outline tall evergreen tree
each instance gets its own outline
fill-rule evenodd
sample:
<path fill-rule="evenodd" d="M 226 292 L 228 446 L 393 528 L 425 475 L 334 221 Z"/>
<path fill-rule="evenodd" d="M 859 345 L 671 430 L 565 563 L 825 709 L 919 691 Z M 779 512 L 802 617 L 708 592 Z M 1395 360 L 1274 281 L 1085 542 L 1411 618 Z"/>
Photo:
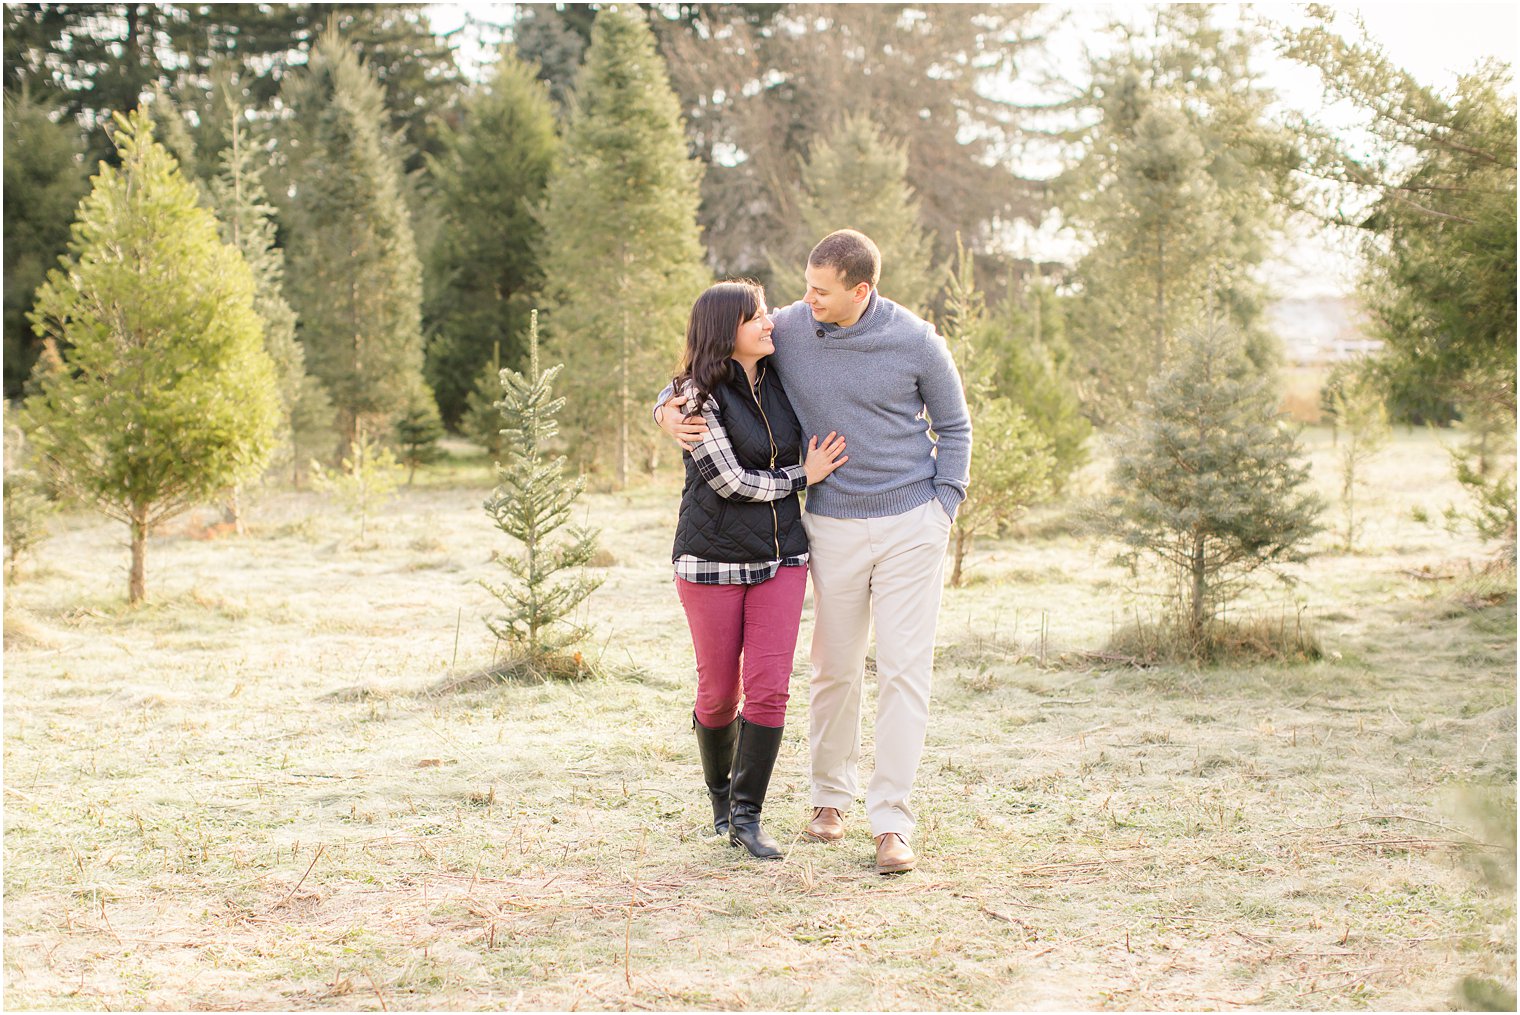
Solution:
<path fill-rule="evenodd" d="M 89 187 L 81 157 L 82 142 L 72 121 L 56 122 L 40 102 L 25 93 L 4 98 L 4 397 L 19 397 L 41 346 L 26 317 L 34 302 L 36 289 L 67 248 L 75 208 Z"/>
<path fill-rule="evenodd" d="M 558 147 L 552 104 L 534 66 L 518 58 L 512 47 L 504 47 L 491 79 L 464 102 L 459 129 L 445 132 L 442 155 L 429 163 L 444 224 L 432 253 L 433 274 L 440 281 L 430 294 L 424 320 L 429 337 L 425 366 L 446 425 L 459 425 L 471 386 L 498 346 L 506 363 L 520 363 L 528 312 L 537 300 L 542 283 L 541 254 L 542 227 L 537 217 Z"/>
<path fill-rule="evenodd" d="M 1186 334 L 1161 374 L 1153 378 L 1134 418 L 1114 437 L 1109 497 L 1092 513 L 1096 528 L 1123 546 L 1117 561 L 1136 569 L 1144 562 L 1158 563 L 1169 572 L 1179 628 L 1195 651 L 1206 646 L 1206 627 L 1235 596 L 1252 572 L 1306 559 L 1306 542 L 1318 531 L 1322 500 L 1306 489 L 1310 473 L 1293 432 L 1281 425 L 1273 380 L 1249 363 L 1241 338 L 1219 323 Z"/>
<path fill-rule="evenodd" d="M 54 269 L 38 293 L 33 323 L 49 342 L 22 414 L 37 453 L 62 489 L 129 525 L 131 538 L 130 603 L 144 598 L 146 538 L 153 526 L 262 470 L 273 445 L 280 412 L 274 370 L 262 343 L 253 273 L 236 249 L 221 242 L 215 217 L 199 205 L 197 191 L 153 137 L 151 119 L 140 110 L 117 121 L 121 169 L 103 167 L 78 212 L 66 271 Z"/>
<path fill-rule="evenodd" d="M 910 309 L 922 311 L 938 286 L 931 263 L 932 239 L 919 225 L 919 201 L 906 182 L 907 156 L 905 146 L 886 139 L 867 115 L 849 115 L 840 129 L 818 139 L 802 172 L 802 197 L 798 212 L 798 226 L 785 250 L 772 257 L 773 290 L 801 298 L 803 287 L 801 280 L 807 253 L 820 238 L 839 228 L 854 228 L 866 234 L 877 244 L 882 256 L 881 293 Z"/>
<path fill-rule="evenodd" d="M 1088 100 L 1100 117 L 1078 137 L 1084 154 L 1057 185 L 1064 216 L 1091 244 L 1075 271 L 1081 295 L 1073 301 L 1072 340 L 1081 358 L 1090 414 L 1099 421 L 1124 418 L 1184 330 L 1202 321 L 1209 307 L 1219 310 L 1246 338 L 1253 361 L 1263 366 L 1275 360 L 1274 348 L 1260 317 L 1267 298 L 1255 275 L 1295 193 L 1291 173 L 1300 163 L 1292 136 L 1273 125 L 1266 112 L 1273 97 L 1252 65 L 1253 30 L 1225 31 L 1214 26 L 1207 6 L 1174 5 L 1157 10 L 1154 38 L 1128 38 L 1115 55 L 1094 61 Z"/>
<path fill-rule="evenodd" d="M 304 350 L 296 338 L 296 316 L 284 294 L 284 253 L 276 244 L 274 212 L 261 178 L 263 165 L 237 99 L 224 95 L 226 136 L 219 173 L 210 183 L 211 203 L 221 223 L 223 239 L 239 251 L 255 274 L 255 311 L 264 323 L 264 347 L 274 364 L 282 412 L 279 432 L 281 459 L 299 470 L 302 459 L 297 454 L 297 448 L 320 439 L 330 440 L 333 417 L 331 401 L 321 382 L 307 373 Z M 305 432 L 295 432 L 298 423 Z"/>
<path fill-rule="evenodd" d="M 512 30 L 514 46 L 523 58 L 537 66 L 537 78 L 548 86 L 553 99 L 560 110 L 568 110 L 573 96 L 576 78 L 589 42 L 595 14 L 591 4 L 523 4 L 516 7 Z"/>
<path fill-rule="evenodd" d="M 305 63 L 324 26 L 332 24 L 353 43 L 385 89 L 391 127 L 407 136 L 409 169 L 421 168 L 421 153 L 435 151 L 437 131 L 462 84 L 451 50 L 432 31 L 426 5 L 410 3 L 282 3 L 274 4 L 88 3 L 20 3 L 4 5 L 5 89 L 12 93 L 23 79 L 78 118 L 92 142 L 91 157 L 114 159 L 104 132 L 113 111 L 131 109 L 157 89 L 168 90 L 188 110 L 215 115 L 216 78 L 229 67 L 245 89 L 249 108 L 266 109 L 292 69 Z M 215 171 L 221 132 L 211 123 L 195 131 L 204 143 L 205 176 Z"/>
<path fill-rule="evenodd" d="M 386 427 L 423 384 L 420 318 L 421 272 L 403 192 L 399 138 L 387 131 L 382 90 L 348 44 L 332 31 L 320 39 L 305 70 L 287 81 L 283 97 L 291 112 L 286 139 L 292 185 L 285 224 L 289 231 L 289 298 L 297 313 L 308 369 L 328 387 L 337 411 L 341 454 L 353 443 L 361 421 Z"/>
<path fill-rule="evenodd" d="M 498 485 L 483 506 L 498 528 L 522 546 L 520 551 L 497 556 L 508 578 L 501 586 L 481 582 L 507 611 L 487 622 L 491 632 L 538 668 L 553 670 L 552 657 L 579 641 L 584 632 L 568 620 L 581 603 L 602 583 L 583 574 L 596 549 L 596 532 L 580 528 L 565 529 L 570 540 L 554 545 L 554 534 L 569 524 L 572 506 L 585 488 L 585 476 L 570 479 L 564 474 L 565 458 L 550 450 L 558 432 L 557 416 L 566 400 L 554 397 L 552 383 L 564 365 L 540 368 L 536 310 L 529 319 L 527 374 L 504 368 L 499 379 L 504 395 L 498 403 L 507 458 L 497 466 Z M 583 573 L 571 577 L 562 573 L 573 569 Z"/>
<path fill-rule="evenodd" d="M 619 486 L 626 484 L 635 448 L 652 450 L 654 437 L 644 420 L 647 395 L 674 369 L 688 309 L 706 279 L 696 219 L 700 167 L 688 158 L 677 105 L 648 26 L 637 6 L 608 6 L 598 13 L 577 91 L 577 107 L 567 129 L 562 168 L 550 182 L 545 220 L 546 288 L 552 305 L 548 319 L 554 355 L 566 362 L 567 420 L 581 460 L 612 465 Z"/>

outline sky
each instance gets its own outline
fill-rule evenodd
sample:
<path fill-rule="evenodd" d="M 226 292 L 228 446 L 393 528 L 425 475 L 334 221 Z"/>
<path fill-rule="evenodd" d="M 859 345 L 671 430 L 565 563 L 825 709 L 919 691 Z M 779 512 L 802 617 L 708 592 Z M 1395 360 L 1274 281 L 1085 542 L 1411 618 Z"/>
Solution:
<path fill-rule="evenodd" d="M 1342 34 L 1355 35 L 1354 18 L 1361 18 L 1368 38 L 1383 47 L 1390 60 L 1439 92 L 1451 90 L 1459 73 L 1472 69 L 1482 58 L 1495 57 L 1513 66 L 1520 51 L 1520 6 L 1512 2 L 1482 3 L 1332 3 Z M 1302 226 L 1281 257 L 1268 267 L 1269 279 L 1285 295 L 1310 297 L 1351 292 L 1356 272 L 1356 237 Z M 1048 74 L 1069 79 L 1080 65 L 1083 47 L 1101 39 L 1101 28 L 1111 21 L 1143 16 L 1146 5 L 1137 3 L 1069 4 L 1047 4 L 1039 16 L 1056 24 L 1050 35 Z M 1324 110 L 1318 74 L 1265 52 L 1262 56 L 1263 77 L 1289 107 L 1333 119 L 1335 111 Z M 1041 228 L 1020 230 L 1015 237 L 1016 253 L 1041 259 L 1071 259 L 1080 251 L 1076 239 L 1053 219 Z M 434 30 L 442 33 L 463 26 L 467 16 L 478 22 L 499 25 L 510 21 L 513 4 L 489 3 L 429 4 Z M 1221 4 L 1223 18 L 1260 16 L 1293 28 L 1308 21 L 1301 4 L 1263 3 L 1251 5 Z M 468 33 L 459 57 L 468 74 L 486 59 L 497 36 L 488 29 L 483 33 Z M 1054 167 L 1034 159 L 1021 168 L 1030 176 L 1048 175 Z M 1357 124 L 1348 117 L 1338 126 L 1354 134 Z"/>

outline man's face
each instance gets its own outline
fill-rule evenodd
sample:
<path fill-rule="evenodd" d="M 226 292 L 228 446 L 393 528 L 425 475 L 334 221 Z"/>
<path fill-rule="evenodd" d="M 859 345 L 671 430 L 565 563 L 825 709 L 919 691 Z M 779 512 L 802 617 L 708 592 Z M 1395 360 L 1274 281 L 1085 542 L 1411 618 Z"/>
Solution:
<path fill-rule="evenodd" d="M 808 263 L 805 272 L 807 292 L 803 299 L 811 309 L 816 321 L 832 324 L 855 319 L 861 306 L 869 297 L 870 285 L 864 281 L 851 288 L 845 286 L 842 272 L 832 267 L 818 266 Z"/>

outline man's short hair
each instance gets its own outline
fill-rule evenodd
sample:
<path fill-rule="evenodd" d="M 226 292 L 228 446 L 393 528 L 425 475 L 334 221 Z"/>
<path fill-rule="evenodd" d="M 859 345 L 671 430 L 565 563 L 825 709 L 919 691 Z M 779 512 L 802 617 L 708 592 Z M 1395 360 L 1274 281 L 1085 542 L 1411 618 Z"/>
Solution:
<path fill-rule="evenodd" d="M 831 268 L 842 274 L 845 287 L 850 290 L 862 282 L 867 282 L 874 288 L 878 285 L 881 267 L 881 255 L 875 243 L 861 232 L 851 229 L 841 229 L 827 235 L 812 250 L 808 259 L 810 266 Z"/>

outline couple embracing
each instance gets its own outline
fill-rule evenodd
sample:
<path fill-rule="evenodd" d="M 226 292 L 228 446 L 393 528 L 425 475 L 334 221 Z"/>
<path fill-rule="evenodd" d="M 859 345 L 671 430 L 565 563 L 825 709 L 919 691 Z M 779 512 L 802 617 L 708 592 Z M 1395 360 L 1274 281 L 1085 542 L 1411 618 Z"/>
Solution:
<path fill-rule="evenodd" d="M 759 285 L 728 281 L 710 287 L 692 307 L 682 368 L 654 412 L 659 426 L 684 446 L 686 474 L 673 550 L 675 581 L 693 639 L 699 675 L 693 721 L 716 831 L 760 858 L 779 859 L 783 853 L 759 820 L 781 740 L 807 575 L 813 575 L 815 613 L 810 688 L 811 819 L 804 834 L 822 842 L 844 838 L 846 814 L 857 797 L 861 701 L 869 632 L 875 618 L 878 697 L 875 766 L 864 796 L 880 874 L 913 869 L 911 791 L 924 746 L 945 549 L 969 476 L 971 425 L 958 374 L 945 343 L 930 324 L 877 292 L 881 255 L 868 236 L 843 229 L 820 240 L 807 259 L 805 299 L 770 314 Z"/>

